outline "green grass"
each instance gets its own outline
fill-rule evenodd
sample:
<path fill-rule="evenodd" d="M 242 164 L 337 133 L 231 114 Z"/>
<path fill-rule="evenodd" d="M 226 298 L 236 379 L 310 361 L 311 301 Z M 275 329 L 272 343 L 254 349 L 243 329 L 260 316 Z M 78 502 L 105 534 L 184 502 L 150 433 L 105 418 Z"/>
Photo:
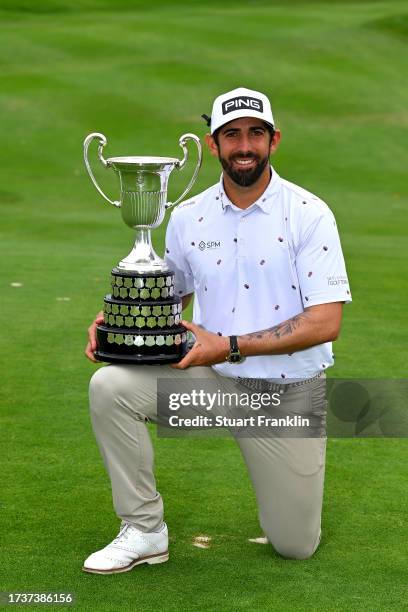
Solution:
<path fill-rule="evenodd" d="M 87 327 L 108 288 L 110 268 L 131 249 L 132 231 L 125 229 L 118 212 L 102 202 L 86 175 L 82 160 L 82 140 L 91 131 L 103 131 L 109 139 L 105 155 L 147 154 L 179 156 L 178 139 L 183 132 L 206 133 L 200 115 L 211 110 L 213 96 L 241 84 L 268 92 L 284 139 L 274 162 L 280 174 L 322 196 L 334 210 L 339 224 L 353 292 L 354 304 L 346 308 L 341 338 L 336 344 L 336 377 L 406 377 L 407 213 L 407 166 L 408 91 L 403 82 L 408 68 L 406 3 L 401 0 L 353 2 L 195 2 L 157 3 L 96 1 L 0 0 L 0 112 L 3 126 L 0 153 L 1 248 L 3 323 L 2 354 L 3 358 L 1 435 L 2 485 L 0 497 L 2 548 L 0 590 L 75 591 L 78 609 L 251 610 L 407 610 L 405 537 L 407 440 L 329 440 L 327 460 L 323 542 L 314 558 L 305 562 L 283 561 L 267 547 L 249 543 L 247 538 L 260 535 L 254 498 L 240 455 L 233 442 L 226 439 L 155 439 L 158 486 L 164 497 L 171 536 L 171 563 L 112 577 L 87 576 L 79 571 L 85 555 L 110 540 L 118 527 L 111 505 L 109 485 L 91 432 L 87 408 L 87 382 L 95 368 L 82 357 Z M 206 155 L 195 193 L 219 179 L 218 163 Z M 96 168 L 96 175 L 112 198 L 117 198 L 117 184 L 110 174 Z M 214 546 L 207 551 L 191 547 L 191 538 L 201 532 L 213 536 Z M 187 180 L 187 172 L 171 179 L 170 198 L 177 196 Z M 163 227 L 153 237 L 158 251 L 162 250 Z"/>

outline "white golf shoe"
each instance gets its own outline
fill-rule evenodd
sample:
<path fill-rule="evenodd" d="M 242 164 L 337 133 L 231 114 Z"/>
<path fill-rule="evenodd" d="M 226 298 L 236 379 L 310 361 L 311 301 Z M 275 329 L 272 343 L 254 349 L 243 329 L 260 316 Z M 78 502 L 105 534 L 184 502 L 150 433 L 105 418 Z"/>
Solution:
<path fill-rule="evenodd" d="M 82 569 L 87 572 L 101 574 L 109 574 L 125 572 L 142 563 L 155 564 L 161 563 L 167 561 L 169 557 L 168 550 L 168 530 L 165 522 L 158 532 L 143 533 L 133 526 L 128 523 L 122 523 L 119 533 L 115 539 L 108 545 L 104 548 L 90 555 L 85 561 Z"/>

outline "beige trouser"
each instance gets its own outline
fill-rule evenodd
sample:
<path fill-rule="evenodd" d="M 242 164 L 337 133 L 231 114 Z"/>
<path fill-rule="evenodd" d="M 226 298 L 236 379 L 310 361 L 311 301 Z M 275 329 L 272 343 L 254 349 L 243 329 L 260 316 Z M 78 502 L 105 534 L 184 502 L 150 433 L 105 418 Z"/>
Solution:
<path fill-rule="evenodd" d="M 182 371 L 163 366 L 108 365 L 97 370 L 90 381 L 90 405 L 92 424 L 98 445 L 111 480 L 114 508 L 119 517 L 145 532 L 154 531 L 163 522 L 163 504 L 161 496 L 157 491 L 153 470 L 154 456 L 146 421 L 157 421 L 157 378 L 201 378 L 215 380 L 221 391 L 230 391 L 233 379 L 218 376 L 210 367 L 194 367 Z M 253 437 L 249 438 L 236 438 L 247 466 L 257 499 L 260 524 L 268 540 L 279 554 L 287 558 L 304 559 L 311 556 L 319 545 L 324 477 L 326 438 Z M 322 395 L 321 385 L 312 382 L 288 391 L 285 395 L 300 414 L 305 414 L 312 409 L 325 408 L 325 399 Z"/>

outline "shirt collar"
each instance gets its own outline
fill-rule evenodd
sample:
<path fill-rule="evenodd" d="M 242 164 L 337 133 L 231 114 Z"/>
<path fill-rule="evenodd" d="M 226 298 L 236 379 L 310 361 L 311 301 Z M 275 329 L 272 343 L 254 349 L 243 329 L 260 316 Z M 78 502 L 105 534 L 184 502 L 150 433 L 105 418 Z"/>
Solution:
<path fill-rule="evenodd" d="M 281 180 L 278 174 L 271 165 L 271 178 L 267 187 L 261 196 L 249 207 L 244 212 L 254 209 L 252 208 L 260 208 L 265 214 L 270 214 L 275 197 L 279 190 Z M 216 199 L 220 201 L 223 213 L 229 208 L 233 210 L 241 210 L 230 201 L 224 189 L 223 178 L 223 174 L 221 174 Z"/>

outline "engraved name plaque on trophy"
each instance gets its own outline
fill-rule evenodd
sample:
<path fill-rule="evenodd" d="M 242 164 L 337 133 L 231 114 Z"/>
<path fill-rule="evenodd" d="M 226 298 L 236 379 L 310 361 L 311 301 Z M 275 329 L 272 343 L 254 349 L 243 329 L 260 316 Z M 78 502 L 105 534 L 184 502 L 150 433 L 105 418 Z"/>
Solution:
<path fill-rule="evenodd" d="M 112 291 L 104 299 L 104 323 L 97 326 L 98 349 L 95 353 L 97 360 L 115 363 L 144 364 L 161 364 L 179 361 L 187 351 L 187 330 L 180 324 L 182 307 L 181 297 L 174 295 L 174 274 L 155 252 L 151 240 L 151 230 L 159 226 L 164 218 L 166 209 L 179 203 L 190 190 L 196 179 L 201 165 L 202 153 L 200 139 L 193 134 L 185 134 L 178 141 L 183 150 L 183 159 L 160 157 L 115 157 L 104 159 L 102 152 L 107 141 L 103 134 L 93 132 L 84 140 L 84 157 L 86 168 L 94 185 L 101 196 L 111 204 L 121 209 L 123 221 L 136 232 L 135 244 L 131 252 L 114 267 L 111 274 Z M 119 175 L 121 197 L 119 201 L 112 201 L 103 192 L 97 183 L 88 160 L 88 147 L 95 138 L 99 142 L 98 155 L 100 161 L 105 168 L 111 168 Z M 192 178 L 181 196 L 173 203 L 167 202 L 167 186 L 170 173 L 175 167 L 178 171 L 185 167 L 188 157 L 186 142 L 193 140 L 198 148 L 198 160 Z"/>

